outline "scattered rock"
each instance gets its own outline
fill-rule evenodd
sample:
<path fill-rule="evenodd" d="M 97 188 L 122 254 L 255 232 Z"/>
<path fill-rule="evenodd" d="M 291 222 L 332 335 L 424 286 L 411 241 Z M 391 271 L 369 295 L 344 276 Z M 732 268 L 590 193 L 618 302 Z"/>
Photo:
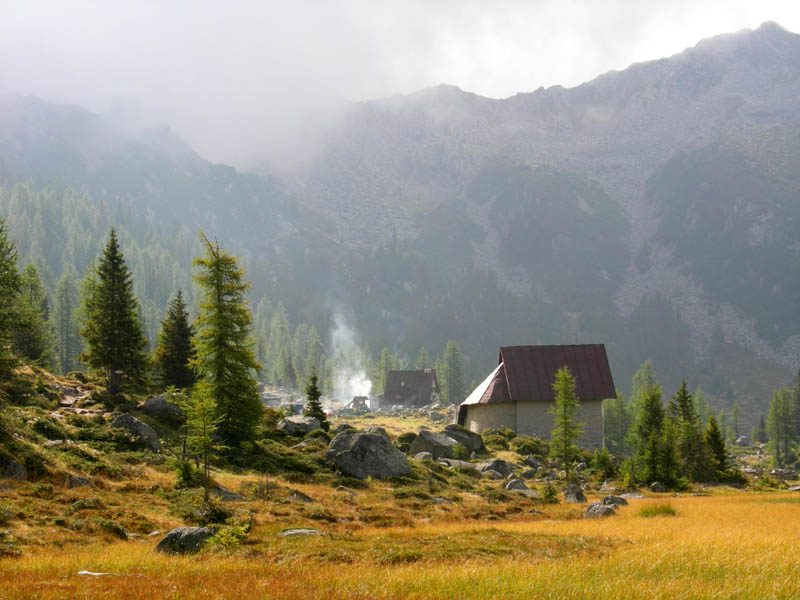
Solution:
<path fill-rule="evenodd" d="M 301 502 L 306 503 L 315 502 L 315 500 L 309 496 L 299 490 L 289 489 L 290 494 L 289 495 L 290 500 L 297 502 Z"/>
<path fill-rule="evenodd" d="M 282 530 L 278 535 L 281 537 L 308 536 L 322 535 L 321 531 L 315 529 L 301 528 L 293 528 L 291 529 Z"/>
<path fill-rule="evenodd" d="M 769 472 L 771 476 L 781 480 L 792 480 L 796 478 L 796 472 L 790 469 L 774 469 Z"/>
<path fill-rule="evenodd" d="M 14 460 L 8 460 L 0 466 L 0 477 L 9 479 L 22 480 L 28 480 L 28 473 L 24 466 Z"/>
<path fill-rule="evenodd" d="M 435 459 L 444 458 L 453 458 L 453 449 L 458 443 L 456 440 L 443 433 L 432 432 L 422 428 L 410 446 L 410 453 L 415 454 L 422 452 L 430 452 Z"/>
<path fill-rule="evenodd" d="M 668 492 L 664 485 L 657 481 L 652 483 L 649 487 L 650 491 L 654 493 L 664 493 Z"/>
<path fill-rule="evenodd" d="M 528 487 L 522 480 L 518 479 L 512 479 L 506 484 L 505 489 L 511 491 L 529 491 Z"/>
<path fill-rule="evenodd" d="M 433 455 L 429 452 L 418 452 L 414 457 L 414 459 L 419 461 L 424 460 L 433 460 Z"/>
<path fill-rule="evenodd" d="M 602 498 L 601 504 L 608 506 L 627 505 L 628 503 L 626 499 L 619 496 L 609 495 Z"/>
<path fill-rule="evenodd" d="M 740 446 L 749 446 L 750 444 L 749 438 L 746 436 L 742 435 L 737 438 L 735 442 L 735 445 Z"/>
<path fill-rule="evenodd" d="M 455 467 L 470 469 L 474 470 L 478 470 L 478 465 L 475 463 L 454 459 L 444 458 L 437 462 L 446 465 L 451 468 L 457 468 Z"/>
<path fill-rule="evenodd" d="M 223 487 L 219 486 L 210 490 L 211 494 L 223 502 L 236 502 L 247 501 L 246 497 L 240 494 L 230 491 Z"/>
<path fill-rule="evenodd" d="M 446 498 L 442 497 L 434 497 L 432 500 L 433 503 L 438 505 L 445 504 L 452 504 L 452 501 Z"/>
<path fill-rule="evenodd" d="M 506 461 L 499 459 L 493 459 L 479 463 L 478 469 L 483 472 L 490 470 L 498 472 L 504 477 L 512 473 L 514 469 L 514 465 Z"/>
<path fill-rule="evenodd" d="M 442 414 L 437 412 L 431 411 L 428 416 L 429 419 L 434 422 L 441 422 L 446 420 L 446 416 Z"/>
<path fill-rule="evenodd" d="M 540 469 L 544 466 L 542 462 L 531 455 L 529 455 L 523 460 L 524 464 L 534 469 Z"/>
<path fill-rule="evenodd" d="M 620 498 L 623 498 L 627 500 L 636 499 L 641 499 L 645 498 L 645 496 L 636 492 L 628 492 L 621 494 Z"/>
<path fill-rule="evenodd" d="M 405 454 L 392 444 L 387 436 L 374 433 L 359 433 L 345 432 L 337 435 L 330 442 L 326 456 L 343 474 L 361 479 L 369 477 L 380 479 L 406 475 L 410 474 L 410 468 Z"/>
<path fill-rule="evenodd" d="M 111 424 L 113 427 L 126 430 L 142 439 L 145 444 L 151 451 L 156 452 L 160 451 L 160 442 L 157 434 L 151 427 L 138 419 L 127 413 L 123 413 L 115 417 Z"/>
<path fill-rule="evenodd" d="M 283 418 L 277 425 L 277 429 L 290 434 L 306 434 L 316 430 L 321 429 L 320 421 L 314 417 L 298 415 Z"/>
<path fill-rule="evenodd" d="M 531 479 L 535 478 L 538 472 L 538 470 L 534 468 L 530 468 L 523 471 L 522 471 L 520 475 L 522 479 Z"/>
<path fill-rule="evenodd" d="M 177 406 L 168 401 L 165 394 L 161 394 L 147 399 L 141 406 L 141 410 L 145 413 L 156 418 L 165 418 L 173 420 L 180 420 L 183 416 L 183 411 Z"/>
<path fill-rule="evenodd" d="M 570 503 L 584 503 L 588 501 L 582 491 L 580 486 L 575 484 L 568 484 L 565 489 L 563 493 L 564 501 Z"/>
<path fill-rule="evenodd" d="M 444 434 L 460 443 L 469 452 L 474 452 L 479 453 L 485 450 L 482 437 L 478 434 L 456 424 L 449 424 L 444 429 Z"/>
<path fill-rule="evenodd" d="M 356 492 L 351 489 L 344 486 L 338 486 L 335 491 L 338 492 L 345 493 L 353 497 L 356 495 Z"/>
<path fill-rule="evenodd" d="M 330 434 L 334 436 L 340 433 L 348 431 L 356 431 L 355 427 L 347 423 L 341 423 L 334 428 Z"/>
<path fill-rule="evenodd" d="M 170 554 L 179 554 L 194 553 L 200 550 L 202 545 L 205 541 L 216 533 L 216 528 L 210 527 L 178 527 L 169 532 L 164 539 L 161 540 L 154 550 Z"/>
<path fill-rule="evenodd" d="M 148 537 L 153 537 L 161 535 L 161 532 L 157 530 L 154 530 L 147 534 Z"/>
<path fill-rule="evenodd" d="M 575 470 L 578 472 L 584 471 L 588 468 L 586 463 L 584 462 L 580 462 L 575 466 Z"/>
<path fill-rule="evenodd" d="M 68 478 L 67 485 L 69 489 L 85 487 L 89 487 L 94 488 L 95 486 L 93 482 L 90 479 L 70 474 Z"/>
<path fill-rule="evenodd" d="M 615 509 L 615 505 L 606 505 L 596 502 L 591 502 L 583 513 L 583 518 L 599 518 L 611 516 L 616 514 Z"/>
<path fill-rule="evenodd" d="M 499 480 L 505 478 L 502 474 L 497 471 L 491 469 L 487 469 L 489 470 L 481 471 L 482 474 L 489 479 L 495 480 Z"/>
<path fill-rule="evenodd" d="M 52 448 L 61 446 L 67 443 L 66 442 L 65 440 L 47 440 L 41 444 L 43 448 Z"/>
<path fill-rule="evenodd" d="M 366 428 L 365 433 L 380 435 L 384 436 L 387 440 L 391 440 L 388 433 L 385 428 L 378 426 L 373 425 Z"/>

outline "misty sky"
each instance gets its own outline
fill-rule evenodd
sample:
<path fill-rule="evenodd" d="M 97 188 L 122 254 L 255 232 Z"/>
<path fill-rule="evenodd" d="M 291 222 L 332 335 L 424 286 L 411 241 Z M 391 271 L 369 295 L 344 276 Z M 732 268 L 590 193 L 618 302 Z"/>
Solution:
<path fill-rule="evenodd" d="M 49 2 L 0 0 L 0 93 L 32 94 L 51 100 L 80 104 L 101 112 L 112 110 L 169 124 L 207 158 L 244 167 L 263 161 L 277 164 L 282 156 L 302 155 L 306 146 L 332 117 L 343 100 L 356 101 L 412 91 L 446 82 L 485 96 L 503 97 L 556 84 L 574 86 L 610 69 L 623 69 L 633 62 L 669 56 L 711 35 L 753 27 L 772 19 L 791 31 L 800 32 L 800 2 L 793 0 L 610 0 L 446 1 L 212 2 L 144 1 Z"/>

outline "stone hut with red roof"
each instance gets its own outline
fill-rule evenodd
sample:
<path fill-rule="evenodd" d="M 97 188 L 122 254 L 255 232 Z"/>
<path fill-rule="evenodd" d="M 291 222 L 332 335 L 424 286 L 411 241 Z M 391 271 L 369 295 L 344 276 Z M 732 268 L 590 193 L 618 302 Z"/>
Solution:
<path fill-rule="evenodd" d="M 594 449 L 602 447 L 604 438 L 602 400 L 615 397 L 616 393 L 604 345 L 600 344 L 580 345 L 518 346 L 500 348 L 498 365 L 459 407 L 457 422 L 478 434 L 491 429 L 508 428 L 522 435 L 530 435 L 548 439 L 553 428 L 554 420 L 550 410 L 554 402 L 553 382 L 558 369 L 566 365 L 576 381 L 576 394 L 580 404 L 575 421 L 584 423 L 583 433 L 579 441 L 580 446 Z"/>

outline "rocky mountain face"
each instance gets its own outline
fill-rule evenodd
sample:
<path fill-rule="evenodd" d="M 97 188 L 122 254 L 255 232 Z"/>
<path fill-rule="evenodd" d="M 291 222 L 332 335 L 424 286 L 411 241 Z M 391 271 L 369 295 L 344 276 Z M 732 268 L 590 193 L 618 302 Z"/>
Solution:
<path fill-rule="evenodd" d="M 625 389 L 636 366 L 651 357 L 667 391 L 676 388 L 681 376 L 702 387 L 723 407 L 738 398 L 749 421 L 756 419 L 773 386 L 786 383 L 800 360 L 800 142 L 800 37 L 769 23 L 756 30 L 711 38 L 673 57 L 635 65 L 571 89 L 555 87 L 496 101 L 445 86 L 352 106 L 311 164 L 278 182 L 206 162 L 164 129 L 131 136 L 111 120 L 72 107 L 55 107 L 33 99 L 0 99 L 0 173 L 87 188 L 94 197 L 142 211 L 157 223 L 202 227 L 229 241 L 270 284 L 263 291 L 287 302 L 293 315 L 322 314 L 332 303 L 349 307 L 365 339 L 374 348 L 387 345 L 412 356 L 420 344 L 439 352 L 446 339 L 457 339 L 466 355 L 469 378 L 481 376 L 494 362 L 500 344 L 605 342 L 619 388 Z"/>

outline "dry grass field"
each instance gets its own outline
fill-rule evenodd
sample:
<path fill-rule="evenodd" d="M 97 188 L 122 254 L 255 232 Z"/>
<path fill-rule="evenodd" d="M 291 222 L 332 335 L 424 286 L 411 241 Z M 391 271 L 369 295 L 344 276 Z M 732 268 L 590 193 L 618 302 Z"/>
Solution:
<path fill-rule="evenodd" d="M 526 513 L 505 521 L 418 519 L 410 528 L 347 527 L 337 523 L 319 527 L 324 535 L 288 538 L 276 535 L 285 525 L 260 516 L 246 543 L 232 550 L 218 549 L 190 557 L 168 557 L 153 552 L 155 540 L 113 541 L 106 539 L 29 548 L 21 557 L 0 559 L 0 598 L 126 598 L 234 598 L 238 600 L 269 598 L 507 598 L 676 599 L 687 598 L 742 599 L 799 598 L 800 594 L 800 495 L 740 493 L 705 497 L 669 497 L 634 500 L 616 516 L 601 520 L 577 519 L 574 505 L 541 506 L 544 514 Z M 667 502 L 678 514 L 642 517 L 642 508 Z M 108 575 L 78 575 L 80 571 L 102 572 Z"/>

